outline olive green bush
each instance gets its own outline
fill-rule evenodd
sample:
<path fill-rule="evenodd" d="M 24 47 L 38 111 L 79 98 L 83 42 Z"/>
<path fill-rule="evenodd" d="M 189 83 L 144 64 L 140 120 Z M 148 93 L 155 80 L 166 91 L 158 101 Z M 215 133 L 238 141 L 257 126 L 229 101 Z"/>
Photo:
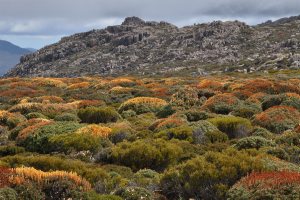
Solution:
<path fill-rule="evenodd" d="M 246 137 L 241 139 L 235 144 L 235 148 L 237 148 L 239 150 L 244 149 L 255 148 L 257 149 L 268 146 L 275 146 L 275 143 L 273 141 L 265 139 L 265 138 L 258 136 L 249 136 L 251 137 Z"/>
<path fill-rule="evenodd" d="M 53 119 L 56 121 L 70 121 L 79 122 L 80 120 L 75 114 L 69 113 L 64 113 L 59 115 L 58 115 Z"/>
<path fill-rule="evenodd" d="M 36 130 L 35 131 L 33 135 L 29 135 L 26 139 L 19 142 L 18 144 L 21 146 L 25 147 L 26 150 L 30 151 L 34 151 L 43 153 L 47 153 L 51 152 L 51 145 L 49 142 L 49 138 L 52 136 L 57 135 L 74 133 L 77 129 L 82 128 L 80 127 L 84 126 L 76 122 L 55 122 L 57 123 L 47 125 L 41 127 Z"/>
<path fill-rule="evenodd" d="M 198 199 L 224 199 L 229 188 L 242 177 L 248 174 L 249 172 L 263 169 L 263 164 L 256 156 L 244 151 L 239 151 L 231 149 L 221 153 L 217 152 L 208 152 L 202 156 L 199 156 L 175 167 L 169 169 L 165 171 L 161 179 L 161 186 L 163 194 L 169 199 L 187 199 L 191 198 Z"/>
<path fill-rule="evenodd" d="M 112 147 L 112 151 L 111 156 L 112 162 L 116 164 L 121 164 L 130 167 L 135 171 L 146 168 L 157 170 L 162 170 L 171 165 L 176 163 L 180 158 L 180 156 L 183 152 L 182 148 L 176 145 L 161 139 L 157 139 L 155 140 L 138 140 L 131 143 L 127 142 L 118 143 L 116 146 Z"/>
<path fill-rule="evenodd" d="M 119 114 L 112 108 L 107 107 L 103 108 L 93 107 L 87 107 L 89 108 L 80 109 L 78 113 L 78 117 L 80 118 L 83 123 L 89 123 L 93 124 L 115 122 L 119 119 Z"/>
<path fill-rule="evenodd" d="M 17 192 L 14 189 L 7 187 L 3 188 L 0 188 L 0 200 L 17 200 L 18 194 L 17 196 Z"/>
<path fill-rule="evenodd" d="M 253 128 L 250 121 L 247 119 L 239 117 L 229 116 L 225 116 L 223 117 L 218 117 L 210 119 L 208 121 L 215 125 L 219 130 L 227 134 L 230 139 L 235 138 L 239 138 L 247 136 L 250 134 Z"/>
<path fill-rule="evenodd" d="M 161 131 L 155 135 L 158 138 L 162 138 L 168 140 L 174 139 L 185 140 L 192 142 L 193 141 L 192 132 L 192 128 L 186 125 L 185 125 Z"/>
<path fill-rule="evenodd" d="M 32 113 L 28 113 L 26 116 L 27 119 L 39 118 L 46 119 L 48 118 L 44 115 L 38 112 L 30 112 Z"/>

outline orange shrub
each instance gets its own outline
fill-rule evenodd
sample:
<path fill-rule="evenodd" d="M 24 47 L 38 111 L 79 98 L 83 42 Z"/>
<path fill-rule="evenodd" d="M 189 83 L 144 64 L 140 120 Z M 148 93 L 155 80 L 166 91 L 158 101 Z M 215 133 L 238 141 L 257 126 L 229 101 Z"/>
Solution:
<path fill-rule="evenodd" d="M 116 86 L 128 86 L 135 85 L 135 82 L 132 80 L 128 78 L 117 78 L 110 81 L 110 83 L 111 85 Z"/>
<path fill-rule="evenodd" d="M 297 85 L 293 83 L 288 83 L 285 81 L 286 82 L 281 82 L 276 81 L 273 85 L 275 93 L 279 94 L 280 93 L 289 93 L 287 92 L 296 93 L 300 93 L 300 89 L 299 85 Z"/>
<path fill-rule="evenodd" d="M 54 116 L 60 113 L 69 111 L 73 111 L 78 108 L 76 107 L 79 106 L 75 103 L 66 103 L 68 104 L 60 103 L 21 103 L 16 105 L 11 108 L 10 109 L 11 112 L 19 112 L 23 114 L 27 114 L 31 112 L 39 112 L 47 116 L 53 117 Z"/>
<path fill-rule="evenodd" d="M 89 125 L 81 128 L 76 131 L 76 133 L 81 134 L 89 134 L 95 137 L 102 137 L 106 138 L 112 133 L 112 129 L 110 128 L 98 125 L 92 124 L 93 125 Z"/>
<path fill-rule="evenodd" d="M 82 108 L 91 107 L 104 106 L 105 104 L 105 102 L 100 100 L 82 100 L 78 102 L 78 109 Z"/>
<path fill-rule="evenodd" d="M 223 89 L 223 83 L 220 82 L 215 80 L 207 79 L 205 79 L 199 82 L 201 83 L 198 84 L 198 88 L 203 89 L 221 90 Z"/>
<path fill-rule="evenodd" d="M 274 93 L 273 82 L 269 80 L 265 79 L 252 79 L 254 80 L 249 80 L 239 89 L 244 90 L 254 93 L 260 92 L 269 93 Z"/>
<path fill-rule="evenodd" d="M 296 109 L 292 107 L 286 106 L 274 106 L 270 108 L 261 113 L 256 115 L 254 121 L 257 124 L 268 129 L 269 130 L 276 133 L 281 133 L 286 130 L 290 129 L 294 129 L 299 123 L 300 119 L 300 112 Z"/>
<path fill-rule="evenodd" d="M 28 97 L 32 97 L 36 96 L 41 95 L 45 92 L 44 91 L 31 89 L 32 88 L 21 88 L 19 89 L 12 89 L 1 91 L 0 92 L 0 96 L 3 97 L 17 98 Z"/>
<path fill-rule="evenodd" d="M 14 169 L 15 173 L 16 174 L 11 177 L 10 176 L 10 181 L 12 184 L 16 184 L 18 185 L 23 183 L 22 181 L 30 180 L 35 182 L 39 184 L 43 184 L 49 180 L 57 179 L 61 180 L 63 179 L 67 179 L 73 182 L 74 183 L 84 191 L 88 191 L 91 190 L 91 184 L 86 180 L 82 178 L 74 172 L 59 171 L 45 172 L 38 170 L 35 169 L 31 167 L 22 167 L 20 168 L 16 168 Z"/>
<path fill-rule="evenodd" d="M 223 93 L 225 94 L 218 94 L 210 98 L 206 101 L 202 107 L 205 109 L 209 109 L 212 113 L 213 112 L 221 114 L 227 114 L 233 110 L 240 102 L 239 99 L 231 94 L 227 93 Z"/>
<path fill-rule="evenodd" d="M 82 89 L 89 88 L 90 84 L 89 82 L 83 82 L 79 83 L 76 83 L 71 85 L 66 88 L 68 89 L 72 89 L 70 90 L 77 89 Z"/>
<path fill-rule="evenodd" d="M 268 94 L 261 92 L 257 92 L 259 93 L 256 93 L 250 96 L 247 100 L 248 101 L 254 103 L 258 103 L 258 104 L 262 103 L 264 99 Z"/>
<path fill-rule="evenodd" d="M 167 105 L 167 102 L 164 100 L 158 98 L 148 97 L 137 97 L 128 100 L 121 104 L 120 108 L 119 109 L 120 112 L 125 111 L 131 109 L 137 112 L 138 113 L 148 112 L 151 111 L 155 111 L 161 108 L 162 107 Z"/>
<path fill-rule="evenodd" d="M 165 129 L 177 127 L 182 125 L 186 123 L 186 121 L 180 118 L 174 117 L 171 117 L 173 116 L 167 118 L 161 119 L 160 119 L 154 122 L 149 128 L 151 130 L 156 131 L 160 131 Z"/>

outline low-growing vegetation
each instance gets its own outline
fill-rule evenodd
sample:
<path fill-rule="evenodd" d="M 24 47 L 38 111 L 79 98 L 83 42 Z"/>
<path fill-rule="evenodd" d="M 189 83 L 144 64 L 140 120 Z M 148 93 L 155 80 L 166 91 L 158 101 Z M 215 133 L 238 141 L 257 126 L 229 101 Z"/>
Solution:
<path fill-rule="evenodd" d="M 228 76 L 154 78 L 138 77 L 101 78 L 97 77 L 67 78 L 20 78 L 0 80 L 0 199 L 11 200 L 19 199 L 24 200 L 34 199 L 41 200 L 77 199 L 84 200 L 145 200 L 218 199 L 299 199 L 300 147 L 300 85 L 294 84 L 296 79 L 292 79 L 269 75 L 257 75 L 245 76 L 232 74 Z M 20 92 L 21 87 L 27 92 Z"/>

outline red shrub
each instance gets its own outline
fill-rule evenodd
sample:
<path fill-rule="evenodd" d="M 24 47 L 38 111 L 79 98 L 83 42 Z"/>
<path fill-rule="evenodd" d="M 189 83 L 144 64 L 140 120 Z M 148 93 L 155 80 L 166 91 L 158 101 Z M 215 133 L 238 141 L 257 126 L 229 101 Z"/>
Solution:
<path fill-rule="evenodd" d="M 241 179 L 238 183 L 239 186 L 248 187 L 246 188 L 255 187 L 259 185 L 264 188 L 276 188 L 282 186 L 280 185 L 284 185 L 295 184 L 300 185 L 300 173 L 296 172 L 282 171 L 278 171 L 274 172 L 254 172 L 247 176 Z"/>
<path fill-rule="evenodd" d="M 8 187 L 10 184 L 10 180 L 9 182 L 10 176 L 14 174 L 14 171 L 12 169 L 4 167 L 0 167 L 0 188 Z"/>

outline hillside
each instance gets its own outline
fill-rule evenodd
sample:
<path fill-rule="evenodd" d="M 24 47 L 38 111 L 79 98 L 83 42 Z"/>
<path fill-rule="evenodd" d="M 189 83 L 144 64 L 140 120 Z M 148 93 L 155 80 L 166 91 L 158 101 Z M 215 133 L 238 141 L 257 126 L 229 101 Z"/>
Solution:
<path fill-rule="evenodd" d="M 1 40 L 0 41 L 0 75 L 2 75 L 15 66 L 20 60 L 20 56 L 33 52 L 27 49 L 24 49 L 13 44 L 7 41 Z"/>
<path fill-rule="evenodd" d="M 16 78 L 0 79 L 0 199 L 11 200 L 62 200 L 66 199 L 81 200 L 182 200 L 195 199 L 208 200 L 299 199 L 300 193 L 300 162 L 299 158 L 300 146 L 300 70 L 287 70 L 282 72 L 245 74 L 237 73 L 197 77 L 163 77 L 159 78 L 143 77 L 92 77 L 70 78 Z"/>
<path fill-rule="evenodd" d="M 276 70 L 288 68 L 300 68 L 300 22 L 299 17 L 284 18 L 274 22 L 268 22 L 255 26 L 250 26 L 242 22 L 236 21 L 223 22 L 218 21 L 179 28 L 167 22 L 148 22 L 136 17 L 129 17 L 120 25 L 108 27 L 104 29 L 91 31 L 77 34 L 63 38 L 58 43 L 45 47 L 34 53 L 22 57 L 20 63 L 5 76 L 19 76 L 23 77 L 34 76 L 73 77 L 85 75 L 103 75 L 152 74 L 167 73 L 204 74 L 226 71 L 239 71 Z"/>

